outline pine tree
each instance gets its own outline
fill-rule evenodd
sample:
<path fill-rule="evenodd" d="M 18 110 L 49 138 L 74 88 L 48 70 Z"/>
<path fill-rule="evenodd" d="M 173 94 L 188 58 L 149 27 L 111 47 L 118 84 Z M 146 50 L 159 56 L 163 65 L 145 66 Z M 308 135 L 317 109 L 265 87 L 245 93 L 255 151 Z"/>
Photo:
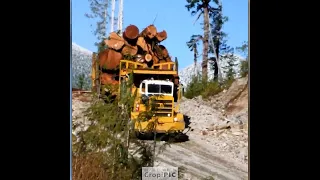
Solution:
<path fill-rule="evenodd" d="M 194 71 L 196 75 L 198 74 L 197 65 L 198 52 L 197 48 L 199 44 L 199 40 L 202 40 L 202 36 L 200 35 L 192 35 L 190 39 L 187 43 L 187 45 L 191 52 L 192 50 L 194 54 Z"/>
<path fill-rule="evenodd" d="M 227 62 L 227 66 L 225 68 L 224 66 L 224 71 L 226 74 L 226 80 L 229 81 L 233 81 L 235 78 L 236 72 L 235 74 L 234 67 L 238 65 L 238 64 L 235 63 L 236 60 L 234 54 L 227 54 L 229 55 L 225 56 L 225 58 Z"/>
<path fill-rule="evenodd" d="M 102 40 L 106 38 L 107 34 L 107 26 L 110 19 L 110 17 L 108 13 L 108 9 L 110 4 L 110 0 L 89 0 L 91 13 L 86 13 L 85 15 L 87 18 L 94 19 L 96 23 L 96 27 L 94 29 L 93 33 L 97 38 L 98 42 L 95 43 L 96 46 L 99 46 L 99 44 Z"/>
<path fill-rule="evenodd" d="M 219 8 L 217 8 L 211 5 L 210 2 L 213 2 L 217 4 L 217 0 L 186 0 L 188 4 L 185 7 L 189 10 L 187 11 L 191 11 L 191 15 L 195 15 L 198 14 L 196 20 L 198 20 L 203 14 L 203 27 L 204 33 L 202 39 L 203 46 L 202 59 L 202 78 L 204 82 L 206 82 L 208 78 L 208 63 L 209 41 L 210 25 L 209 20 L 210 22 L 210 15 L 215 14 L 217 14 L 217 11 L 219 11 Z"/>
<path fill-rule="evenodd" d="M 83 73 L 79 75 L 78 78 L 77 82 L 76 83 L 77 88 L 82 89 L 84 89 L 87 84 L 86 85 L 85 76 Z"/>
<path fill-rule="evenodd" d="M 244 77 L 248 74 L 249 70 L 248 49 L 248 42 L 246 41 L 244 42 L 243 42 L 242 46 L 236 48 L 241 54 L 245 56 L 245 60 L 243 61 L 241 61 L 240 70 L 241 77 Z"/>
<path fill-rule="evenodd" d="M 214 0 L 215 5 L 217 6 L 216 10 L 209 13 L 209 15 L 212 21 L 210 24 L 210 30 L 211 34 L 210 38 L 211 47 L 210 45 L 209 53 L 213 53 L 215 57 L 216 58 L 210 58 L 211 60 L 211 64 L 213 65 L 214 73 L 214 80 L 217 81 L 219 77 L 221 77 L 220 69 L 219 65 L 220 59 L 220 55 L 224 53 L 230 53 L 230 47 L 227 47 L 226 40 L 223 39 L 228 35 L 226 33 L 222 31 L 222 30 L 224 23 L 228 21 L 228 17 L 222 15 L 222 3 L 218 0 Z"/>

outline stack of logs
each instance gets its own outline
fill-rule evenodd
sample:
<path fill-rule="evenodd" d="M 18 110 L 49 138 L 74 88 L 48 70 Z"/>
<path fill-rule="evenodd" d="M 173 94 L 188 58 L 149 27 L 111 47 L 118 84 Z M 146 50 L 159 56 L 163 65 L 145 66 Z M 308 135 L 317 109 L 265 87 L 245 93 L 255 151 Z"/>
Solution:
<path fill-rule="evenodd" d="M 122 35 L 122 37 L 115 32 L 110 33 L 109 38 L 104 41 L 105 44 L 108 48 L 98 54 L 99 63 L 100 69 L 110 70 L 114 70 L 118 68 L 120 64 L 120 60 L 123 59 L 144 63 L 146 67 L 150 67 L 154 64 L 162 63 L 167 62 L 172 62 L 168 52 L 165 46 L 158 44 L 167 38 L 167 34 L 165 30 L 158 32 L 156 27 L 154 25 L 150 25 L 144 29 L 140 34 L 139 29 L 134 25 L 129 25 L 125 30 Z M 115 84 L 118 82 L 112 79 L 113 75 L 104 72 L 101 76 L 101 84 Z M 169 66 L 163 66 L 163 69 L 167 69 Z"/>

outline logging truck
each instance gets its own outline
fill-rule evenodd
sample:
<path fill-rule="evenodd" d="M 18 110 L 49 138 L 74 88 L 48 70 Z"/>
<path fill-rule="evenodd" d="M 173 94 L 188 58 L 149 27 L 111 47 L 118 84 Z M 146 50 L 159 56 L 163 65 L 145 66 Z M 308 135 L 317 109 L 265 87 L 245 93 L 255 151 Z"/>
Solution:
<path fill-rule="evenodd" d="M 178 83 L 176 66 L 174 62 L 155 64 L 150 68 L 145 68 L 144 63 L 135 62 L 128 60 L 120 60 L 119 75 L 118 79 L 119 89 L 117 93 L 119 95 L 122 87 L 129 88 L 121 85 L 130 79 L 128 78 L 132 76 L 133 85 L 130 87 L 132 94 L 135 94 L 135 98 L 133 108 L 131 111 L 131 120 L 135 122 L 134 129 L 137 135 L 151 131 L 151 125 L 153 126 L 152 131 L 159 133 L 181 133 L 185 128 L 185 124 L 183 114 L 179 113 L 179 105 L 183 89 L 181 85 Z M 144 121 L 141 120 L 141 114 L 147 111 L 151 111 L 152 117 Z M 97 79 L 96 76 L 100 73 L 97 73 L 96 68 L 93 68 L 92 77 L 93 82 Z M 92 67 L 97 67 L 95 62 Z M 92 86 L 96 87 L 95 82 Z M 145 104 L 153 104 L 150 106 Z"/>
<path fill-rule="evenodd" d="M 108 38 L 102 42 L 102 46 L 107 47 L 103 50 L 100 50 L 99 54 L 93 54 L 92 63 L 92 87 L 103 93 L 107 92 L 114 97 L 120 97 L 123 90 L 128 90 L 126 85 L 129 79 L 133 85 L 129 87 L 134 98 L 135 97 L 131 112 L 131 120 L 135 122 L 134 130 L 138 133 L 146 132 L 150 130 L 150 125 L 153 125 L 152 130 L 161 133 L 182 132 L 185 128 L 184 116 L 179 112 L 179 104 L 182 91 L 182 86 L 179 82 L 178 69 L 178 63 L 177 59 L 173 62 L 166 47 L 159 43 L 167 38 L 167 32 L 164 30 L 159 33 L 154 25 L 148 25 L 140 34 L 138 28 L 134 25 L 129 25 L 121 35 L 112 31 Z M 109 88 L 100 88 L 108 84 Z"/>

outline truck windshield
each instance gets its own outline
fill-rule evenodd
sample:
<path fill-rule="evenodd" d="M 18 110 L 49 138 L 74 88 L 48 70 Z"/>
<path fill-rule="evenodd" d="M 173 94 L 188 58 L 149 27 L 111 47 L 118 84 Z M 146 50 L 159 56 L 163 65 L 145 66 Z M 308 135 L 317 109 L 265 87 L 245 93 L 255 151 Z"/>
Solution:
<path fill-rule="evenodd" d="M 148 93 L 161 94 L 171 94 L 172 92 L 172 87 L 171 85 L 167 85 L 153 84 L 148 84 Z"/>

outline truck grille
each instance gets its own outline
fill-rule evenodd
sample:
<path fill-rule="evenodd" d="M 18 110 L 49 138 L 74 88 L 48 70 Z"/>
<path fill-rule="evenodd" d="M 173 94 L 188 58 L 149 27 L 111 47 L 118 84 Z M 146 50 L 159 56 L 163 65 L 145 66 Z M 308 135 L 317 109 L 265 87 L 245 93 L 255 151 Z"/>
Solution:
<path fill-rule="evenodd" d="M 172 114 L 173 108 L 172 110 L 173 102 L 172 100 L 155 100 L 155 115 L 159 117 L 168 117 L 168 115 L 169 113 L 172 118 Z"/>

